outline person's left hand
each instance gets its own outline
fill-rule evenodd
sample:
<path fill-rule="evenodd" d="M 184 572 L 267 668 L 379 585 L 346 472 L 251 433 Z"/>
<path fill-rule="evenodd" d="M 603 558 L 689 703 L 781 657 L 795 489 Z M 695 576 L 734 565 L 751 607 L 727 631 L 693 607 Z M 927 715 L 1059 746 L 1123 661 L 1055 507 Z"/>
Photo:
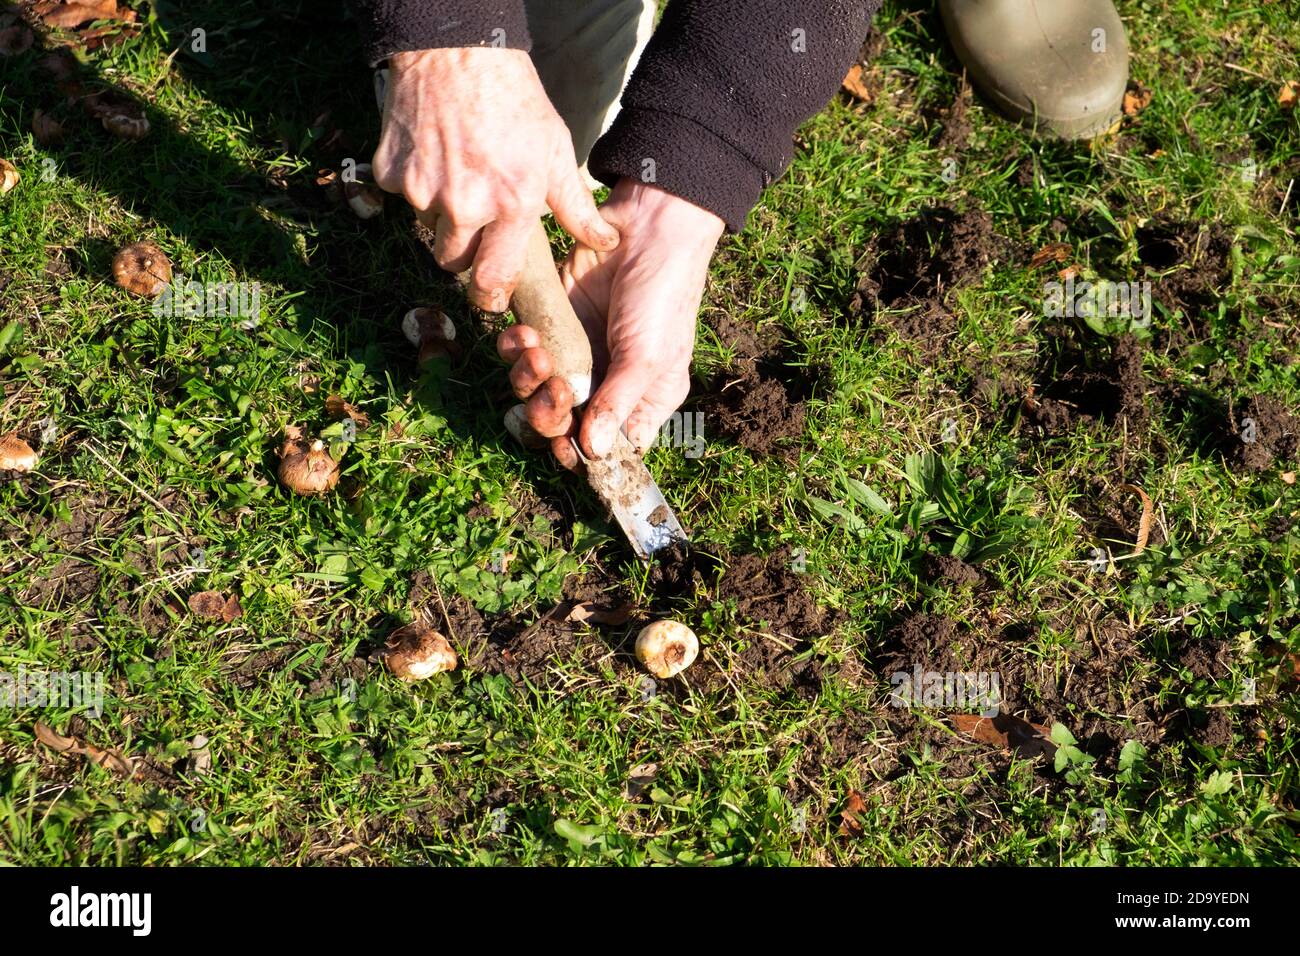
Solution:
<path fill-rule="evenodd" d="M 598 252 L 579 243 L 564 264 L 562 280 L 591 341 L 598 387 L 581 416 L 578 441 L 587 458 L 607 455 L 620 427 L 641 454 L 650 447 L 660 427 L 687 397 L 696 319 L 711 257 L 726 226 L 718 216 L 656 187 L 625 178 L 619 181 L 599 212 L 623 237 L 612 252 Z M 551 442 L 552 451 L 563 466 L 576 470 L 580 463 L 568 438 L 575 429 L 571 391 L 559 377 L 552 378 L 555 364 L 533 328 L 518 324 L 499 334 L 497 351 L 513 366 L 510 376 L 516 394 L 525 401 L 528 423 Z"/>

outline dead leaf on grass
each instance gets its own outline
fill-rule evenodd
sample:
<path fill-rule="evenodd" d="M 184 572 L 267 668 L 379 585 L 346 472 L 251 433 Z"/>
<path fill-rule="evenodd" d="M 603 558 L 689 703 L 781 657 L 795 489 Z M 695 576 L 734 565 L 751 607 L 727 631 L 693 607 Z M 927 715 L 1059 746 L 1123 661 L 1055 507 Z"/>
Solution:
<path fill-rule="evenodd" d="M 859 836 L 865 831 L 861 818 L 867 811 L 867 804 L 862 794 L 855 790 L 851 790 L 841 815 L 841 821 L 839 831 L 842 836 Z"/>
<path fill-rule="evenodd" d="M 330 395 L 326 400 L 325 405 L 327 413 L 331 418 L 338 419 L 350 418 L 358 428 L 365 428 L 371 423 L 368 415 L 337 395 Z"/>
<path fill-rule="evenodd" d="M 1284 82 L 1278 93 L 1278 103 L 1281 108 L 1289 111 L 1294 109 L 1300 97 L 1300 81 L 1292 80 Z"/>
<path fill-rule="evenodd" d="M 34 728 L 36 737 L 39 742 L 60 753 L 70 753 L 84 756 L 91 762 L 118 775 L 130 778 L 135 774 L 136 765 L 134 760 L 125 756 L 116 750 L 101 748 L 58 733 L 42 722 L 37 721 Z"/>
<path fill-rule="evenodd" d="M 860 64 L 854 64 L 847 72 L 842 82 L 842 89 L 856 99 L 870 103 L 874 95 L 865 82 L 865 68 Z"/>
<path fill-rule="evenodd" d="M 1150 105 L 1153 95 L 1152 90 L 1141 87 L 1125 91 L 1123 99 L 1123 111 L 1126 116 L 1135 116 Z"/>
<path fill-rule="evenodd" d="M 630 617 L 634 609 L 633 604 L 625 604 L 617 606 L 604 606 L 591 602 L 579 602 L 570 609 L 565 620 L 572 622 L 612 625 L 616 626 L 625 623 Z"/>
<path fill-rule="evenodd" d="M 1119 486 L 1118 490 L 1136 494 L 1140 497 L 1142 504 L 1142 513 L 1140 518 L 1137 536 L 1135 544 L 1134 554 L 1139 554 L 1146 548 L 1149 538 L 1153 514 L 1153 502 L 1147 493 L 1140 487 L 1134 484 L 1128 483 Z"/>
<path fill-rule="evenodd" d="M 95 20 L 121 20 L 127 22 L 135 22 L 136 13 L 129 8 L 120 8 L 115 0 L 44 0 L 34 6 L 33 10 L 43 21 L 51 26 L 72 29 Z"/>
<path fill-rule="evenodd" d="M 205 591 L 190 596 L 187 603 L 192 613 L 202 619 L 229 623 L 242 616 L 242 608 L 236 596 L 227 597 L 218 591 Z"/>
<path fill-rule="evenodd" d="M 1051 729 L 1009 714 L 1001 713 L 991 718 L 973 714 L 955 714 L 950 716 L 954 726 L 960 732 L 981 742 L 1016 752 L 1019 757 L 1032 758 L 1042 754 L 1054 756 L 1057 746 L 1051 739 Z"/>
<path fill-rule="evenodd" d="M 1068 261 L 1073 250 L 1069 243 L 1059 242 L 1047 243 L 1035 253 L 1031 259 L 1030 268 L 1038 268 L 1049 262 L 1064 263 Z"/>
<path fill-rule="evenodd" d="M 625 785 L 623 795 L 626 800 L 635 800 L 652 784 L 657 774 L 660 765 L 654 762 L 646 762 L 633 767 L 629 772 L 628 780 Z"/>

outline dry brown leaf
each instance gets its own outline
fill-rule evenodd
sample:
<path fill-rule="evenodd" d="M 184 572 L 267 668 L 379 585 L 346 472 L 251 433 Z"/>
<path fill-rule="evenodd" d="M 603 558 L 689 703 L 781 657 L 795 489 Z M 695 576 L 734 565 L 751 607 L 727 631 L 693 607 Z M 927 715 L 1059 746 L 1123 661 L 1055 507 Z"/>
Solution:
<path fill-rule="evenodd" d="M 55 0 L 45 0 L 33 7 L 34 13 L 51 26 L 71 29 L 96 20 L 121 20 L 132 23 L 136 17 L 134 11 L 127 8 L 119 8 L 116 0 L 66 0 L 62 3 Z"/>
<path fill-rule="evenodd" d="M 60 753 L 70 753 L 84 756 L 96 765 L 128 778 L 134 775 L 136 768 L 134 760 L 123 755 L 117 750 L 101 748 L 58 733 L 42 722 L 37 721 L 34 728 L 36 737 L 39 742 Z"/>
<path fill-rule="evenodd" d="M 1142 504 L 1142 512 L 1133 554 L 1139 554 L 1146 548 L 1149 538 L 1153 514 L 1153 501 L 1142 488 L 1134 484 L 1127 483 L 1119 486 L 1119 490 L 1134 493 L 1140 497 Z"/>
<path fill-rule="evenodd" d="M 981 742 L 1016 752 L 1020 757 L 1031 758 L 1040 754 L 1055 755 L 1056 745 L 1050 738 L 1050 730 L 1042 725 L 1032 723 L 1010 714 L 1001 713 L 991 718 L 973 714 L 955 714 L 950 717 L 957 730 Z"/>
<path fill-rule="evenodd" d="M 1037 268 L 1049 262 L 1062 263 L 1067 262 L 1072 252 L 1070 244 L 1062 242 L 1047 243 L 1035 253 L 1031 259 L 1030 268 Z"/>
<path fill-rule="evenodd" d="M 331 395 L 326 400 L 325 405 L 327 413 L 331 418 L 337 419 L 350 418 L 358 428 L 365 428 L 371 423 L 368 415 L 337 395 Z"/>
<path fill-rule="evenodd" d="M 1138 89 L 1126 91 L 1123 98 L 1123 113 L 1128 116 L 1135 116 L 1150 105 L 1153 95 L 1151 90 L 1139 87 Z"/>
<path fill-rule="evenodd" d="M 572 622 L 587 622 L 595 624 L 620 625 L 627 622 L 635 607 L 630 603 L 612 607 L 599 605 L 593 602 L 578 602 L 569 610 L 566 620 Z"/>
<path fill-rule="evenodd" d="M 1281 108 L 1288 111 L 1294 109 L 1300 96 L 1300 81 L 1291 80 L 1284 83 L 1279 90 L 1278 97 L 1278 103 Z"/>
<path fill-rule="evenodd" d="M 846 836 L 859 836 L 865 831 L 860 817 L 867 812 L 867 804 L 862 794 L 855 790 L 851 790 L 841 815 L 840 834 Z"/>
<path fill-rule="evenodd" d="M 860 64 L 854 64 L 847 72 L 842 82 L 842 89 L 856 99 L 866 102 L 871 102 L 874 95 L 866 83 L 864 67 Z"/>
<path fill-rule="evenodd" d="M 190 596 L 187 603 L 192 613 L 203 619 L 229 623 L 242 616 L 242 608 L 236 596 L 227 597 L 216 591 L 205 591 Z"/>

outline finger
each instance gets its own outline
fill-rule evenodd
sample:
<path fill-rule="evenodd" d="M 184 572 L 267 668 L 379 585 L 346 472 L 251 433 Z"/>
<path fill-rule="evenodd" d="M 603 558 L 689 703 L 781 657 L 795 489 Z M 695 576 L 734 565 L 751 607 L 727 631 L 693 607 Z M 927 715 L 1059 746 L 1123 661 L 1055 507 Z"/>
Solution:
<path fill-rule="evenodd" d="M 549 352 L 542 347 L 526 349 L 516 361 L 510 370 L 509 377 L 516 396 L 522 399 L 527 399 L 544 383 L 554 376 L 554 362 Z"/>
<path fill-rule="evenodd" d="M 442 215 L 437 218 L 435 233 L 434 256 L 440 267 L 449 272 L 458 273 L 468 269 L 473 262 L 479 246 L 483 230 L 479 227 L 464 227 L 455 225 L 449 217 Z"/>
<path fill-rule="evenodd" d="M 541 343 L 540 334 L 532 327 L 521 324 L 517 324 L 510 327 L 499 334 L 497 340 L 497 350 L 500 357 L 505 361 L 513 365 L 526 350 L 539 347 Z"/>
<path fill-rule="evenodd" d="M 678 410 L 689 394 L 689 379 L 682 375 L 682 380 L 674 387 L 665 387 L 662 379 L 657 385 L 655 399 L 640 401 L 628 417 L 625 428 L 626 434 L 638 453 L 644 455 L 654 442 L 663 426 Z M 687 436 L 683 429 L 683 440 Z"/>
<path fill-rule="evenodd" d="M 618 432 L 652 384 L 658 371 L 649 359 L 629 357 L 626 352 L 614 355 L 604 380 L 592 400 L 583 420 L 579 438 L 581 447 L 589 457 L 603 457 L 609 453 Z"/>
<path fill-rule="evenodd" d="M 483 229 L 479 246 L 474 258 L 472 276 L 467 295 L 475 305 L 488 312 L 502 312 L 506 310 L 523 266 L 528 242 L 535 220 L 515 220 L 496 220 Z"/>
<path fill-rule="evenodd" d="M 572 413 L 573 401 L 573 391 L 561 377 L 551 377 L 526 402 L 526 416 L 528 421 L 539 434 L 552 438 L 570 433 L 575 425 Z"/>
<path fill-rule="evenodd" d="M 551 439 L 551 449 L 553 454 L 562 467 L 579 474 L 585 473 L 585 468 L 582 464 L 573 445 L 571 435 L 567 434 Z"/>
<path fill-rule="evenodd" d="M 560 172 L 558 180 L 553 180 L 546 200 L 558 223 L 579 242 L 592 248 L 607 252 L 616 248 L 620 240 L 619 232 L 601 217 L 591 193 L 570 156 L 570 162 L 559 161 Z"/>

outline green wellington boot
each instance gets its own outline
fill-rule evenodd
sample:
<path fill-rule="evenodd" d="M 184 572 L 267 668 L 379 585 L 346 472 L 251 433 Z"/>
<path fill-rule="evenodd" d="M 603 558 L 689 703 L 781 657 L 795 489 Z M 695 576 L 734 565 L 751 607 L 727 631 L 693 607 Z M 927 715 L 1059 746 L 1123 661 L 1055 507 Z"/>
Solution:
<path fill-rule="evenodd" d="M 1128 74 L 1128 47 L 1123 25 L 1111 0 L 938 0 L 950 41 L 976 88 L 1009 117 L 1032 124 L 1037 131 L 1068 139 L 1087 139 L 1106 131 L 1120 118 Z"/>

